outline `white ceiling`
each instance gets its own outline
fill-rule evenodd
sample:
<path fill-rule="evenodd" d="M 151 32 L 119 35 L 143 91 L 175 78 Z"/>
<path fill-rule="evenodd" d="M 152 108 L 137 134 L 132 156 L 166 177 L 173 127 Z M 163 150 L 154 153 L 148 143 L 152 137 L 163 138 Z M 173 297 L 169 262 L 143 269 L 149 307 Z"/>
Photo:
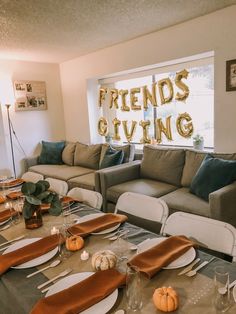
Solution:
<path fill-rule="evenodd" d="M 26 60 L 44 62 L 54 62 L 58 63 L 81 56 L 115 44 L 135 38 L 139 36 L 159 30 L 214 11 L 236 3 L 236 0 L 0 0 L 0 58 Z"/>

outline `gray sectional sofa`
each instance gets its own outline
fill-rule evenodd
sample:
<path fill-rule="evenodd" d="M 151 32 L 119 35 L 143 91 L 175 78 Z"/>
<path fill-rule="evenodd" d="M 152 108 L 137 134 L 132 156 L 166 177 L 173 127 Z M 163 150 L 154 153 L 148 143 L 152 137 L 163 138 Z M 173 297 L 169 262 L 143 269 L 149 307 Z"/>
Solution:
<path fill-rule="evenodd" d="M 102 160 L 108 147 L 107 144 L 88 145 L 77 142 L 75 143 L 67 143 L 62 153 L 62 158 L 63 164 L 38 164 L 39 156 L 25 159 L 25 167 L 26 171 L 30 171 L 42 174 L 45 178 L 49 177 L 59 179 L 67 182 L 69 189 L 76 187 L 92 190 L 101 191 L 99 174 L 98 171 Z M 123 150 L 124 154 L 123 163 L 131 162 L 134 158 L 134 145 L 129 145 L 117 146 L 117 145 L 112 148 L 119 150 Z"/>
<path fill-rule="evenodd" d="M 104 202 L 104 210 L 109 212 L 113 211 L 116 203 L 121 194 L 128 191 L 145 194 L 151 196 L 163 199 L 167 204 L 169 208 L 170 214 L 176 211 L 181 211 L 195 214 L 227 222 L 236 226 L 236 181 L 214 192 L 209 194 L 209 201 L 206 201 L 191 193 L 190 192 L 190 185 L 206 154 L 205 152 L 191 150 L 162 148 L 155 146 L 147 145 L 144 149 L 143 159 L 140 161 L 134 161 L 127 164 L 105 169 L 99 171 L 101 189 Z M 212 156 L 228 160 L 236 160 L 236 154 L 217 154 L 213 153 Z"/>

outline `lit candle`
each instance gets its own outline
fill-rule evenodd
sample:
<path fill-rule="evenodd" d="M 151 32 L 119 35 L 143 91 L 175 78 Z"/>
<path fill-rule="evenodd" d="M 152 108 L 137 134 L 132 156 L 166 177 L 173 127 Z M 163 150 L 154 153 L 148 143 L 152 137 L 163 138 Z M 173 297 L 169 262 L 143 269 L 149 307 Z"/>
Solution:
<path fill-rule="evenodd" d="M 11 209 L 12 207 L 12 206 L 10 202 L 7 202 L 5 205 L 5 209 Z"/>
<path fill-rule="evenodd" d="M 89 259 L 89 254 L 85 249 L 81 255 L 81 260 L 85 260 L 84 261 Z"/>
<path fill-rule="evenodd" d="M 58 234 L 59 234 L 59 229 L 57 229 L 54 225 L 53 228 L 51 230 L 51 235 Z"/>

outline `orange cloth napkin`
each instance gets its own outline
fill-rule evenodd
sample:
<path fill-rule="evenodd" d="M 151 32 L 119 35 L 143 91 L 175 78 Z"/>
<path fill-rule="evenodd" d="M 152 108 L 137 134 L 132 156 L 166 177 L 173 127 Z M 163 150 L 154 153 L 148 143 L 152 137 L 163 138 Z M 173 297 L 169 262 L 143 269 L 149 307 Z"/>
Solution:
<path fill-rule="evenodd" d="M 0 187 L 2 188 L 6 188 L 14 186 L 19 184 L 19 185 L 25 182 L 24 181 L 23 179 L 15 179 L 11 181 L 0 182 Z"/>
<path fill-rule="evenodd" d="M 6 199 L 5 197 L 0 195 L 0 204 L 4 203 Z"/>
<path fill-rule="evenodd" d="M 69 228 L 68 227 L 68 232 L 72 234 L 73 235 L 85 236 L 93 232 L 98 232 L 112 227 L 127 220 L 127 216 L 118 214 L 113 214 L 109 213 L 101 216 L 92 220 L 81 223 L 79 223 Z"/>
<path fill-rule="evenodd" d="M 18 192 L 11 192 L 8 194 L 7 195 L 8 198 L 14 200 L 22 196 L 23 195 L 21 191 L 16 191 Z"/>
<path fill-rule="evenodd" d="M 13 209 L 7 209 L 0 212 L 0 222 L 3 222 L 10 218 L 10 217 L 15 215 L 16 213 L 17 212 Z"/>
<path fill-rule="evenodd" d="M 123 285 L 125 285 L 126 280 L 126 276 L 113 269 L 102 271 L 97 272 L 86 279 L 75 285 L 69 288 L 55 294 L 51 296 L 41 299 L 34 307 L 31 312 L 31 314 L 50 314 L 54 313 L 59 314 L 77 314 L 86 309 L 97 303 L 112 293 L 114 290 Z"/>
<path fill-rule="evenodd" d="M 59 238 L 58 234 L 54 235 L 51 235 L 41 239 L 33 243 L 16 250 L 10 253 L 4 254 L 0 256 L 0 275 L 7 271 L 10 267 L 19 265 L 25 262 L 29 261 L 46 253 L 50 251 L 55 248 L 58 244 L 59 242 Z"/>
<path fill-rule="evenodd" d="M 137 255 L 128 262 L 129 267 L 136 266 L 139 270 L 150 278 L 156 274 L 161 268 L 166 266 L 189 250 L 194 244 L 194 243 L 184 236 L 171 236 L 159 244 Z"/>

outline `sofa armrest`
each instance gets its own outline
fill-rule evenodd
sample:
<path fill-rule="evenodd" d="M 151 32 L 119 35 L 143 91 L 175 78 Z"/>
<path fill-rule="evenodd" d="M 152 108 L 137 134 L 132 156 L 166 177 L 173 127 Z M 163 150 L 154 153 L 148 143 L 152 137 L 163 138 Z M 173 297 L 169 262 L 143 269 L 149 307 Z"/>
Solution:
<path fill-rule="evenodd" d="M 34 166 L 38 164 L 38 157 L 40 156 L 35 156 L 33 157 L 29 157 L 24 159 L 25 172 L 29 170 L 28 169 L 32 166 Z"/>
<path fill-rule="evenodd" d="M 101 189 L 100 176 L 98 171 L 96 171 L 94 172 L 95 180 L 95 191 L 101 193 Z"/>
<path fill-rule="evenodd" d="M 100 179 L 100 185 L 101 191 L 103 198 L 103 208 L 106 209 L 106 192 L 109 187 L 128 181 L 133 180 L 139 178 L 140 174 L 140 167 L 141 161 L 137 160 L 139 161 L 134 161 L 124 164 L 103 169 L 96 172 L 99 175 Z"/>
<path fill-rule="evenodd" d="M 228 223 L 235 226 L 236 228 L 236 206 L 235 208 L 236 200 L 236 182 L 233 183 L 222 188 L 214 192 L 210 193 L 209 198 L 211 217 L 214 219 L 220 220 Z"/>

